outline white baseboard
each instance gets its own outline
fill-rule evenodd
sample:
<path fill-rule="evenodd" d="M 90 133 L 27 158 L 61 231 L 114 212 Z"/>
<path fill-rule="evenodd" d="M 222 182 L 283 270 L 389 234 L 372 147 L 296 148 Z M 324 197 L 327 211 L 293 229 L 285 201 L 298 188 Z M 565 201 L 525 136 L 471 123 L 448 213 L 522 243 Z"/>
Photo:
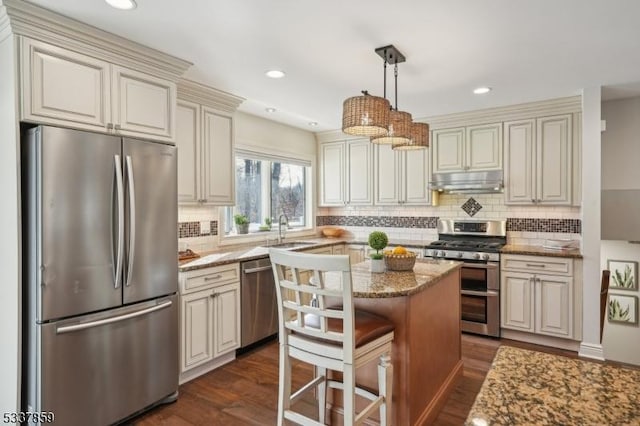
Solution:
<path fill-rule="evenodd" d="M 603 361 L 605 360 L 603 350 L 602 344 L 587 343 L 583 342 L 580 345 L 579 356 L 594 359 Z"/>
<path fill-rule="evenodd" d="M 551 347 L 577 352 L 579 351 L 580 342 L 578 341 L 550 336 L 543 335 L 506 329 L 502 328 L 501 331 L 501 337 L 507 339 L 522 341 L 539 345 Z"/>
<path fill-rule="evenodd" d="M 179 384 L 181 385 L 202 375 L 234 360 L 235 358 L 235 349 L 210 361 L 206 363 L 199 365 L 188 370 L 182 372 L 179 377 Z"/>

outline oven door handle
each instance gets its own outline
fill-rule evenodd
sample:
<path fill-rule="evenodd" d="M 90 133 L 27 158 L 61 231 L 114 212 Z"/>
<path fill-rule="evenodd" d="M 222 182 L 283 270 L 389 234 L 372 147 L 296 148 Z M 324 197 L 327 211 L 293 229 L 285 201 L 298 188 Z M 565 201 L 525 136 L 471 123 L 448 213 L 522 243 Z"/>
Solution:
<path fill-rule="evenodd" d="M 462 266 L 462 268 L 466 268 L 485 269 L 496 269 L 498 268 L 498 264 L 494 262 L 480 263 L 470 263 L 464 262 Z"/>
<path fill-rule="evenodd" d="M 477 291 L 465 290 L 461 290 L 461 294 L 464 295 L 472 296 L 489 297 L 497 297 L 499 296 L 499 292 L 491 290 L 486 291 Z"/>

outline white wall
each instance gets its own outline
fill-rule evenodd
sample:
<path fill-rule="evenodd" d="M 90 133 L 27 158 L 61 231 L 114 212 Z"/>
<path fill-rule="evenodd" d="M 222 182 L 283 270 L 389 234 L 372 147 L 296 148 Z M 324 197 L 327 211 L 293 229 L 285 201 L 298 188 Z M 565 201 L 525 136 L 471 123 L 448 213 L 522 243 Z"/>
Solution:
<path fill-rule="evenodd" d="M 20 312 L 21 296 L 20 249 L 19 154 L 18 150 L 17 87 L 14 53 L 14 36 L 9 36 L 0 43 L 0 107 L 0 143 L 2 147 L 0 158 L 0 199 L 4 200 L 0 213 L 0 263 L 2 294 L 0 298 L 0 338 L 2 338 L 0 356 L 0 413 L 15 412 L 19 406 L 20 366 Z"/>
<path fill-rule="evenodd" d="M 235 134 L 235 141 L 236 147 L 261 150 L 263 152 L 292 157 L 306 159 L 316 166 L 316 143 L 314 133 L 241 112 L 236 112 L 234 116 Z M 179 206 L 178 213 L 179 222 L 219 220 L 222 208 L 206 206 Z M 187 243 L 191 249 L 197 252 L 215 249 L 219 242 L 219 236 L 205 236 L 181 239 L 180 243 Z M 217 230 L 221 235 L 224 231 L 221 222 Z"/>
<path fill-rule="evenodd" d="M 599 322 L 600 266 L 600 247 L 601 177 L 599 172 L 601 167 L 601 87 L 583 88 L 583 92 L 582 163 L 582 208 L 583 218 L 582 222 L 583 280 L 583 339 L 579 352 L 581 356 L 604 359 L 599 337 Z"/>
<path fill-rule="evenodd" d="M 602 133 L 602 190 L 619 189 L 640 189 L 640 169 L 639 165 L 640 155 L 640 97 L 602 102 L 602 117 L 606 122 L 606 131 Z M 629 325 L 610 323 L 605 319 L 605 325 L 602 344 L 605 358 L 622 362 L 640 365 L 640 328 L 636 325 Z M 601 262 L 600 266 L 602 270 L 607 269 L 607 259 L 626 260 L 640 262 L 640 244 L 631 244 L 625 241 L 614 241 L 608 240 L 601 243 Z M 640 293 L 636 291 L 623 291 L 611 289 L 610 294 L 623 294 L 638 297 Z"/>

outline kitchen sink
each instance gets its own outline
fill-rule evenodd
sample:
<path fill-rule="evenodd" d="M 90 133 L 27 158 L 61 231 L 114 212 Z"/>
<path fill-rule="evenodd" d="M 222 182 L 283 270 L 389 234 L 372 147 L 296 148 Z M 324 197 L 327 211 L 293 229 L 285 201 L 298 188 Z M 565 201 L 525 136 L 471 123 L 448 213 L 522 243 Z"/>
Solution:
<path fill-rule="evenodd" d="M 286 242 L 274 244 L 272 244 L 268 247 L 283 248 L 295 248 L 313 245 L 315 243 L 311 242 L 298 241 L 294 241 L 292 242 Z"/>

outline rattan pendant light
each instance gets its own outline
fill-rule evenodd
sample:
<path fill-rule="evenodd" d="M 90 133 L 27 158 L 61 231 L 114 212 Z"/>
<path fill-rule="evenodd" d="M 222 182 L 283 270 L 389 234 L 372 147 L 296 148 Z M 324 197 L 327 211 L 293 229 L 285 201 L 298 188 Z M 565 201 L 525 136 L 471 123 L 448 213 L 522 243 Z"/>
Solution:
<path fill-rule="evenodd" d="M 380 97 L 371 95 L 366 91 L 362 91 L 363 95 L 349 98 L 344 101 L 343 106 L 342 131 L 347 134 L 361 136 L 375 136 L 387 134 L 390 117 L 390 104 L 387 99 Z"/>
<path fill-rule="evenodd" d="M 409 144 L 411 140 L 412 117 L 410 113 L 398 110 L 398 63 L 405 60 L 404 56 L 393 46 L 385 46 L 381 53 L 385 61 L 385 97 L 386 95 L 386 66 L 387 62 L 394 64 L 395 94 L 395 105 L 390 114 L 390 119 L 388 131 L 387 135 L 371 136 L 371 142 L 378 144 L 389 144 L 394 145 Z"/>
<path fill-rule="evenodd" d="M 428 148 L 429 144 L 429 125 L 425 123 L 414 122 L 411 126 L 411 138 L 409 143 L 405 143 L 395 144 L 391 147 L 395 150 L 413 150 L 424 149 Z"/>

